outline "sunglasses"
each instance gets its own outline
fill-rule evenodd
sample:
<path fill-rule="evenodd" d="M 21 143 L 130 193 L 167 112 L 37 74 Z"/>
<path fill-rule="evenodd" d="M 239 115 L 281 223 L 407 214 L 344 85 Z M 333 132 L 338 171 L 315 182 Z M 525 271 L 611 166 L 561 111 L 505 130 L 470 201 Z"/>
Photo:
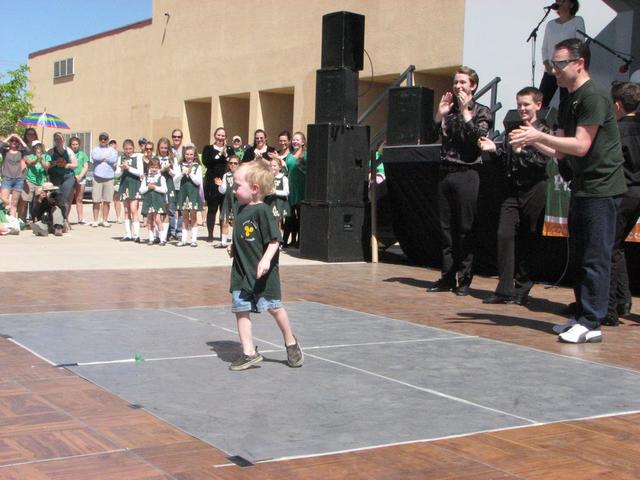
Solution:
<path fill-rule="evenodd" d="M 550 62 L 552 66 L 553 67 L 559 70 L 564 70 L 568 64 L 579 60 L 579 58 L 575 58 L 571 59 L 563 60 L 558 61 L 552 60 Z"/>
<path fill-rule="evenodd" d="M 229 165 L 237 165 L 240 163 L 236 162 L 229 162 Z"/>
<path fill-rule="evenodd" d="M 172 138 L 179 139 L 184 138 L 181 136 L 173 135 Z"/>

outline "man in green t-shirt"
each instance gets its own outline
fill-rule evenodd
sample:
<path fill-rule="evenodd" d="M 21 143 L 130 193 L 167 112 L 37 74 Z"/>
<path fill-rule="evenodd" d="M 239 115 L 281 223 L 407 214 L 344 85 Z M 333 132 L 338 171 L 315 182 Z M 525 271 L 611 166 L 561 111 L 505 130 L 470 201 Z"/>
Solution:
<path fill-rule="evenodd" d="M 562 131 L 559 136 L 544 133 L 527 126 L 511 132 L 510 141 L 513 146 L 533 145 L 569 164 L 573 172 L 569 225 L 572 251 L 577 269 L 577 276 L 574 288 L 576 299 L 576 314 L 573 320 L 555 329 L 561 341 L 572 343 L 598 342 L 602 341 L 601 322 L 607 316 L 611 256 L 615 233 L 616 211 L 622 195 L 627 190 L 623 170 L 623 158 L 617 124 L 611 99 L 607 93 L 599 91 L 592 82 L 588 71 L 590 56 L 589 47 L 578 39 L 566 39 L 556 45 L 551 63 L 559 85 L 568 89 L 569 95 L 561 104 L 559 121 Z"/>

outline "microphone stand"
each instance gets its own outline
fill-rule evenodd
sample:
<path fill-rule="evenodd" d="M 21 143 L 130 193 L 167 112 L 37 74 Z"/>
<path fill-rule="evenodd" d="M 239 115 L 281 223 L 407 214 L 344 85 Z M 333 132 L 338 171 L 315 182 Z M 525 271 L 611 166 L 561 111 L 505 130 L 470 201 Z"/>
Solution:
<path fill-rule="evenodd" d="M 546 11 L 543 17 L 537 25 L 532 31 L 526 41 L 527 44 L 532 39 L 532 52 L 531 56 L 532 60 L 531 66 L 532 70 L 532 86 L 536 87 L 535 86 L 535 74 L 536 62 L 535 58 L 536 50 L 537 35 L 540 25 L 546 20 L 552 8 L 545 8 Z"/>
<path fill-rule="evenodd" d="M 604 49 L 624 62 L 624 65 L 627 69 L 633 60 L 633 56 L 629 54 L 624 54 L 629 56 L 627 58 L 623 57 L 617 52 L 612 49 L 584 32 L 578 29 L 577 32 L 578 33 L 587 39 L 588 42 L 592 42 Z"/>

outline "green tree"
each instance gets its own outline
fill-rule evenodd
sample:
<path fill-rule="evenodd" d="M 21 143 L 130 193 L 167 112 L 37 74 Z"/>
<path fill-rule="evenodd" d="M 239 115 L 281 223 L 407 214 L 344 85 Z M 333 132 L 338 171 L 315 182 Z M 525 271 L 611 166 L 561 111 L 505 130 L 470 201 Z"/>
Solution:
<path fill-rule="evenodd" d="M 31 94 L 28 90 L 28 65 L 22 64 L 17 69 L 8 71 L 5 75 L 0 74 L 0 135 L 5 136 L 10 133 L 16 131 L 16 124 L 18 119 L 29 114 L 31 110 L 32 106 L 30 102 Z M 7 80 L 3 79 L 6 75 Z"/>

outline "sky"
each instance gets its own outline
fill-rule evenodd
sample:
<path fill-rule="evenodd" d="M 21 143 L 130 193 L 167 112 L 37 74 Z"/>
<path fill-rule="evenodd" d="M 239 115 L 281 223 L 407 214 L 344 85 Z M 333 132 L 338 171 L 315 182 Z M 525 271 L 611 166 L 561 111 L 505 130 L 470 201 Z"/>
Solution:
<path fill-rule="evenodd" d="M 0 0 L 0 9 L 3 13 L 3 20 L 0 29 L 0 75 L 4 75 L 9 70 L 13 70 L 23 63 L 28 63 L 28 55 L 33 52 L 92 35 L 150 18 L 152 14 L 152 0 L 29 0 L 24 2 L 16 0 Z"/>

